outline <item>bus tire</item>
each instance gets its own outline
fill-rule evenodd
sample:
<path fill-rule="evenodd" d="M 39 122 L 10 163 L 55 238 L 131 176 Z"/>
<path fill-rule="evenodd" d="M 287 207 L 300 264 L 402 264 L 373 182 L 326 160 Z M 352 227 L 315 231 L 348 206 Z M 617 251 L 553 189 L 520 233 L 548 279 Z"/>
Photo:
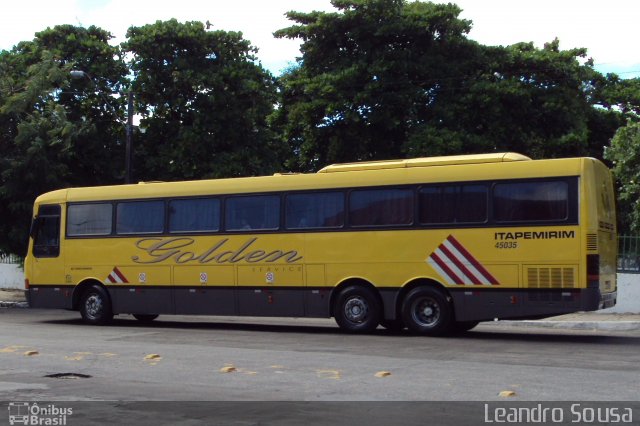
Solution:
<path fill-rule="evenodd" d="M 80 313 L 84 322 L 91 325 L 103 325 L 108 323 L 112 320 L 113 316 L 111 301 L 109 295 L 105 289 L 97 285 L 93 285 L 85 290 L 81 298 L 79 307 Z"/>
<path fill-rule="evenodd" d="M 381 304 L 376 294 L 370 288 L 359 286 L 350 286 L 341 291 L 336 300 L 334 311 L 335 320 L 342 330 L 352 333 L 364 333 L 373 331 L 379 325 L 381 314 Z"/>
<path fill-rule="evenodd" d="M 453 317 L 452 312 L 452 307 L 447 298 L 443 292 L 433 287 L 417 287 L 409 292 L 405 298 L 402 305 L 402 317 L 404 322 L 410 330 L 422 335 L 439 336 L 447 333 L 451 330 Z"/>
<path fill-rule="evenodd" d="M 156 319 L 160 315 L 156 314 L 133 314 L 134 318 L 142 323 L 149 323 Z"/>

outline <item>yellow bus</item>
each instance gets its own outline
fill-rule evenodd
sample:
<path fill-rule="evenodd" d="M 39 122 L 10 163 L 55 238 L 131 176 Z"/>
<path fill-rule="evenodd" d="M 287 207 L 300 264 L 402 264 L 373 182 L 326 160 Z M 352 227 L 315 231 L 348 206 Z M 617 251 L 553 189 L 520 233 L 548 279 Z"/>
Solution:
<path fill-rule="evenodd" d="M 616 221 L 611 173 L 600 161 L 590 158 L 535 160 L 513 152 L 330 165 L 313 174 L 277 174 L 273 176 L 62 189 L 41 195 L 36 200 L 25 273 L 30 307 L 77 309 L 88 324 L 106 324 L 117 314 L 131 314 L 145 322 L 164 314 L 303 317 L 333 317 L 341 328 L 350 332 L 369 332 L 379 325 L 393 329 L 407 328 L 420 334 L 435 335 L 472 329 L 480 320 L 536 318 L 606 308 L 616 304 Z"/>

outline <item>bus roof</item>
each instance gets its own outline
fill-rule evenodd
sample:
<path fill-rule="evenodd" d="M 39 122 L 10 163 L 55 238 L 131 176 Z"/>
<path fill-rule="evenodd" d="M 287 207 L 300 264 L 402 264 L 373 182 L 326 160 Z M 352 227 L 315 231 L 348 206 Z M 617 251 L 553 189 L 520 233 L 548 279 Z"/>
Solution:
<path fill-rule="evenodd" d="M 478 154 L 434 157 L 426 157 L 410 159 L 387 160 L 367 162 L 347 163 L 329 165 L 318 171 L 318 173 L 326 173 L 386 169 L 399 168 L 426 167 L 448 165 L 474 164 L 519 161 L 526 161 L 532 159 L 521 154 L 510 152 L 505 153 Z"/>
<path fill-rule="evenodd" d="M 535 161 L 523 155 L 514 153 L 484 154 L 408 159 L 346 164 L 338 164 L 326 167 L 317 173 L 290 174 L 278 174 L 271 176 L 247 177 L 168 182 L 141 182 L 136 184 L 90 187 L 77 187 L 58 190 L 40 195 L 36 200 L 36 204 L 155 198 L 191 196 L 204 196 L 282 191 L 291 191 L 342 188 L 346 186 L 362 187 L 381 185 L 392 185 L 475 180 L 535 177 L 552 175 L 556 176 L 579 175 L 583 158 L 541 160 Z M 505 165 L 496 168 L 490 165 Z M 357 173 L 336 173 L 352 171 Z"/>

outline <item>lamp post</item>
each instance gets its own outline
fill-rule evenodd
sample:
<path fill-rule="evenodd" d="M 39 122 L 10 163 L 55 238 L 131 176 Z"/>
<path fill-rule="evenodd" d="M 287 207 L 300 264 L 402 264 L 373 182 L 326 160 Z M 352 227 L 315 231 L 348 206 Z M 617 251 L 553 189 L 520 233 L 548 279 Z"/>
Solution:
<path fill-rule="evenodd" d="M 125 183 L 127 184 L 131 183 L 132 176 L 132 149 L 133 127 L 133 94 L 130 89 L 127 93 L 127 122 L 125 126 L 126 141 L 125 148 Z M 87 78 L 94 86 L 99 95 L 103 97 L 103 99 L 107 105 L 111 105 L 107 100 L 94 80 L 87 72 L 80 70 L 71 70 L 70 75 L 72 79 L 78 79 Z"/>

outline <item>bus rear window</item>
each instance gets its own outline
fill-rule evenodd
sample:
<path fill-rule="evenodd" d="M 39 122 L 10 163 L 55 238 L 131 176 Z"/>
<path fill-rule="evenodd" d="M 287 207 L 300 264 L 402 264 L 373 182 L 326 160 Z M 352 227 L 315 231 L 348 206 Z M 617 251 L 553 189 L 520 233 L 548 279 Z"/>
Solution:
<path fill-rule="evenodd" d="M 499 222 L 552 221 L 567 220 L 569 211 L 569 192 L 568 183 L 564 181 L 545 181 L 543 182 L 529 182 L 499 183 L 494 186 L 493 199 L 494 219 Z"/>

